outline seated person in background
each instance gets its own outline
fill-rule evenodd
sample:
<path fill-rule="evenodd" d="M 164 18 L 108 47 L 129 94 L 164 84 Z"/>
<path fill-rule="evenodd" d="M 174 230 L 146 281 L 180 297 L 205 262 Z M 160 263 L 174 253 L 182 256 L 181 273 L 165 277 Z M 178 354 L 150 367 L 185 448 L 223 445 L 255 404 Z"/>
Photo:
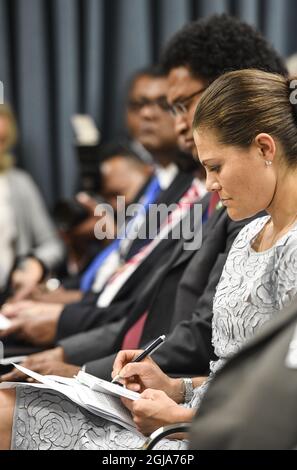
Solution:
<path fill-rule="evenodd" d="M 96 236 L 106 242 L 107 247 L 100 250 L 98 255 L 85 270 L 80 277 L 81 290 L 67 289 L 61 287 L 51 293 L 45 293 L 43 288 L 36 289 L 32 294 L 33 299 L 40 302 L 61 303 L 65 304 L 79 301 L 83 296 L 83 292 L 89 290 L 96 277 L 96 270 L 98 269 L 98 276 L 102 285 L 104 285 L 106 281 L 120 263 L 120 258 L 119 245 L 115 239 L 117 238 L 117 225 L 115 216 L 117 209 L 117 197 L 125 198 L 126 209 L 132 203 L 142 203 L 146 195 L 150 190 L 150 203 L 158 196 L 160 190 L 158 185 L 154 184 L 153 170 L 152 166 L 146 163 L 131 149 L 125 145 L 120 144 L 110 144 L 102 148 L 99 169 L 102 176 L 102 182 L 101 195 L 114 212 L 110 214 L 102 205 L 102 212 L 100 209 L 100 202 L 89 199 L 86 204 L 93 204 L 94 201 L 93 214 L 97 207 L 98 215 L 93 218 L 96 223 L 92 229 L 96 230 L 96 224 L 103 220 L 99 213 L 100 210 L 104 218 L 104 225 L 100 224 Z M 30 302 L 21 303 L 28 308 L 37 304 Z M 102 259 L 102 263 L 98 265 L 98 260 Z M 105 261 L 105 271 L 104 272 L 103 261 Z M 84 201 L 87 196 L 85 194 Z M 95 232 L 93 236 L 95 240 Z M 106 253 L 105 260 L 103 258 Z"/>
<path fill-rule="evenodd" d="M 128 85 L 126 106 L 125 121 L 130 145 L 142 156 L 143 160 L 155 166 L 157 174 L 166 168 L 173 173 L 177 163 L 180 163 L 179 152 L 173 127 L 174 123 L 172 117 L 168 114 L 167 95 L 167 74 L 160 65 L 154 65 L 136 71 L 130 79 Z M 162 189 L 166 189 L 164 185 L 165 179 L 162 183 Z"/>
<path fill-rule="evenodd" d="M 137 72 L 130 81 L 126 114 L 126 121 L 129 134 L 132 140 L 132 150 L 135 145 L 135 152 L 140 155 L 144 162 L 155 167 L 156 173 L 161 189 L 164 193 L 170 188 L 172 183 L 176 183 L 172 188 L 172 194 L 175 187 L 177 190 L 189 176 L 179 171 L 180 158 L 173 126 L 173 118 L 167 112 L 166 94 L 167 90 L 167 78 L 165 72 L 157 66 L 152 66 Z M 145 242 L 140 243 L 135 243 L 131 252 L 135 254 Z M 92 202 L 83 198 L 82 203 L 86 205 L 91 210 Z M 171 200 L 167 198 L 166 203 L 174 202 L 174 196 Z M 187 166 L 184 171 L 188 172 Z"/>
<path fill-rule="evenodd" d="M 62 262 L 64 255 L 63 244 L 58 238 L 41 196 L 36 186 L 28 174 L 21 170 L 14 168 L 14 160 L 10 152 L 17 140 L 17 128 L 14 115 L 8 106 L 1 104 L 0 109 L 0 194 L 1 232 L 0 255 L 0 291 L 4 292 L 8 286 L 9 280 L 12 288 L 15 301 L 24 297 L 40 282 L 46 272 L 55 268 Z"/>
<path fill-rule="evenodd" d="M 152 101 L 152 106 L 166 106 L 166 97 L 161 92 L 160 85 L 162 81 L 164 73 L 160 69 L 158 64 L 136 71 L 128 82 L 127 91 L 125 119 L 126 133 L 120 140 L 121 143 L 136 153 L 143 162 L 148 165 L 159 167 L 172 167 L 172 155 L 168 157 L 167 152 L 169 148 L 176 152 L 173 146 L 177 144 L 172 139 L 172 120 L 168 115 L 164 115 L 160 126 L 156 130 L 155 119 L 150 118 L 149 113 L 143 113 L 143 108 L 150 106 L 151 101 L 150 90 L 156 89 L 157 93 L 155 100 Z M 95 199 L 89 197 L 84 192 L 77 195 L 78 202 L 89 212 L 89 217 L 77 226 L 64 234 L 69 243 L 70 241 L 75 251 L 79 255 L 73 257 L 85 260 L 85 252 L 82 242 L 89 243 L 94 240 L 94 227 L 98 219 L 94 215 L 94 210 L 98 203 Z M 156 158 L 152 157 L 156 152 Z M 60 221 L 63 223 L 62 216 Z M 73 264 L 77 266 L 78 262 Z"/>
<path fill-rule="evenodd" d="M 184 179 L 184 174 L 180 174 L 179 169 L 176 163 L 178 159 L 178 151 L 174 129 L 174 122 L 172 116 L 168 115 L 166 99 L 167 89 L 167 78 L 165 73 L 159 66 L 154 66 L 139 71 L 131 78 L 128 94 L 128 101 L 126 111 L 126 121 L 130 136 L 134 139 L 132 143 L 138 142 L 136 149 L 136 153 L 141 155 L 145 163 L 148 158 L 148 165 L 153 163 L 161 190 L 164 193 L 168 190 L 172 192 L 172 196 L 166 200 L 166 195 L 163 202 L 169 203 L 174 201 L 174 191 L 178 190 Z M 134 244 L 131 254 L 135 254 L 146 241 L 142 241 L 142 244 L 138 243 Z M 46 301 L 50 300 L 51 296 L 48 296 Z M 145 157 L 148 153 L 149 157 Z M 171 187 L 174 182 L 175 185 Z"/>
<path fill-rule="evenodd" d="M 193 125 L 195 142 L 200 160 L 207 172 L 207 188 L 211 191 L 218 191 L 230 217 L 235 220 L 245 219 L 266 209 L 269 215 L 255 220 L 241 230 L 231 249 L 215 294 L 212 339 L 217 359 L 210 364 L 211 373 L 207 381 L 204 376 L 186 380 L 168 378 L 150 357 L 139 363 L 130 362 L 140 351 L 120 351 L 114 364 L 113 376 L 119 375 L 129 388 L 143 393 L 137 401 L 123 400 L 132 413 L 137 428 L 144 434 L 150 433 L 161 425 L 191 420 L 213 376 L 258 330 L 284 307 L 290 304 L 297 293 L 296 277 L 297 255 L 297 217 L 296 213 L 297 193 L 297 126 L 296 111 L 290 101 L 290 83 L 287 78 L 256 70 L 243 70 L 227 73 L 211 84 L 201 99 L 196 111 Z M 15 391 L 0 391 L 0 440 L 2 448 L 23 449 L 37 449 L 45 446 L 46 434 L 41 431 L 47 427 L 47 418 L 58 400 L 65 429 L 73 430 L 65 438 L 72 448 L 79 448 L 89 443 L 90 448 L 103 449 L 134 449 L 142 445 L 144 440 L 140 435 L 82 411 L 76 405 L 55 392 L 32 389 L 21 384 Z M 177 441 L 166 441 L 166 448 L 181 448 L 184 443 Z M 46 449 L 59 447 L 49 437 Z M 28 424 L 34 415 L 34 428 Z M 177 406 L 184 401 L 188 403 L 186 407 Z"/>
<path fill-rule="evenodd" d="M 202 247 L 196 251 L 184 251 L 163 265 L 161 275 L 153 264 L 155 274 L 150 276 L 150 282 L 146 282 L 134 305 L 129 304 L 126 320 L 122 314 L 124 306 L 111 304 L 108 312 L 112 320 L 108 325 L 100 322 L 101 310 L 90 306 L 85 319 L 85 311 L 79 310 L 76 315 L 73 308 L 65 309 L 58 320 L 56 342 L 57 347 L 44 353 L 30 356 L 25 365 L 43 373 L 66 374 L 73 375 L 83 364 L 87 371 L 100 377 L 109 378 L 116 353 L 119 349 L 138 349 L 144 346 L 158 334 L 170 333 L 164 346 L 154 354 L 156 361 L 165 372 L 177 375 L 189 374 L 195 376 L 207 373 L 209 362 L 214 356 L 211 339 L 212 304 L 216 288 L 232 243 L 240 230 L 250 220 L 233 221 L 229 218 L 225 206 L 217 206 L 217 193 L 213 192 L 208 214 L 209 219 L 203 228 Z M 263 37 L 251 27 L 225 15 L 221 15 L 187 25 L 172 38 L 164 53 L 163 61 L 169 76 L 168 99 L 175 117 L 175 127 L 180 149 L 196 153 L 192 132 L 192 125 L 195 108 L 201 97 L 200 93 L 188 100 L 189 93 L 201 90 L 204 84 L 209 83 L 222 74 L 226 67 L 230 67 L 230 42 L 234 49 L 232 59 L 232 68 L 239 69 L 257 66 L 283 74 L 287 74 L 280 58 Z M 32 325 L 26 321 L 28 338 L 39 338 L 43 335 L 36 322 Z M 19 372 L 15 371 L 6 378 L 11 381 L 19 376 Z M 240 46 L 243 42 L 249 45 L 243 56 Z M 117 320 L 113 315 L 115 307 L 120 313 Z M 215 49 L 216 54 L 208 55 L 210 49 Z"/>
<path fill-rule="evenodd" d="M 177 157 L 176 136 L 174 130 L 174 119 L 168 112 L 163 102 L 166 97 L 168 87 L 167 78 L 164 71 L 160 71 L 158 76 L 145 76 L 145 86 L 137 86 L 137 95 L 141 105 L 138 111 L 143 127 L 142 134 L 147 146 L 150 138 L 150 150 L 156 160 L 156 175 L 161 191 L 156 202 L 166 204 L 166 207 L 183 200 L 183 196 L 188 194 L 197 201 L 205 194 L 205 186 L 204 181 L 197 178 L 193 182 L 193 171 L 187 172 L 180 171 L 175 162 Z M 56 335 L 57 324 L 61 315 L 65 312 L 64 305 L 60 304 L 53 304 L 48 306 L 44 303 L 38 304 L 19 303 L 21 304 L 8 307 L 13 315 L 26 317 L 24 327 L 31 332 L 29 341 L 37 341 L 41 344 L 52 344 Z M 144 252 L 144 256 L 137 259 L 137 266 L 134 262 L 135 269 L 140 265 L 140 273 L 136 271 L 130 282 L 126 282 L 117 292 L 122 293 L 121 298 L 130 303 L 133 299 L 138 297 L 137 290 L 141 283 L 145 281 L 145 276 L 155 270 L 157 265 L 168 259 L 168 255 L 174 245 L 179 243 L 179 240 L 168 237 L 164 236 L 158 245 L 152 245 L 152 253 Z M 93 282 L 90 286 L 82 301 L 76 304 L 67 306 L 67 312 L 76 312 L 79 317 L 83 318 L 97 309 L 98 293 L 102 288 L 109 277 L 105 277 L 102 282 L 102 270 L 100 264 Z M 125 262 L 125 266 L 131 266 L 130 260 L 149 243 L 153 241 L 148 235 L 141 239 L 137 238 L 123 248 L 121 243 L 121 263 L 113 265 L 115 269 L 110 275 Z M 46 343 L 41 332 L 35 332 L 32 322 L 36 325 L 36 321 L 44 324 L 43 332 L 47 327 L 46 321 L 49 326 L 50 335 L 46 333 Z M 157 233 L 161 227 L 161 223 L 166 222 L 158 218 Z M 108 256 L 103 267 L 110 264 Z M 169 138 L 169 125 L 171 129 L 171 144 Z M 112 319 L 112 315 L 104 315 L 104 321 L 107 317 Z M 122 305 L 117 311 L 122 315 Z M 76 332 L 82 331 L 80 324 Z M 142 225 L 149 227 L 148 223 Z M 71 319 L 70 324 L 75 325 Z M 114 296 L 116 301 L 119 296 Z M 157 103 L 163 103 L 162 107 Z M 189 190 L 193 185 L 193 190 Z M 96 291 L 92 291 L 95 286 Z M 38 315 L 42 313 L 46 315 Z"/>

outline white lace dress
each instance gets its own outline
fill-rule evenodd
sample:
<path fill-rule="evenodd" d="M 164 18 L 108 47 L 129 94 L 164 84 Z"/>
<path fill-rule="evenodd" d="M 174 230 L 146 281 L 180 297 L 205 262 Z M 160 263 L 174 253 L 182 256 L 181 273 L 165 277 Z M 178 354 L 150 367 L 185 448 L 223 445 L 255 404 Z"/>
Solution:
<path fill-rule="evenodd" d="M 211 373 L 207 381 L 200 387 L 195 389 L 194 397 L 188 406 L 198 408 L 212 375 L 233 355 L 238 351 L 246 340 L 254 335 L 257 330 L 283 307 L 288 304 L 297 293 L 297 224 L 270 249 L 264 252 L 257 253 L 251 247 L 254 239 L 270 218 L 264 217 L 251 222 L 239 233 L 231 249 L 215 295 L 213 309 L 213 343 L 218 360 L 210 364 Z M 17 399 L 15 409 L 12 439 L 12 449 L 97 449 L 108 450 L 135 449 L 142 446 L 144 439 L 139 434 L 128 431 L 117 425 L 90 414 L 55 392 L 40 390 L 22 386 L 17 388 Z M 158 447 L 164 449 L 177 449 L 186 447 L 186 443 L 182 441 L 163 440 Z"/>

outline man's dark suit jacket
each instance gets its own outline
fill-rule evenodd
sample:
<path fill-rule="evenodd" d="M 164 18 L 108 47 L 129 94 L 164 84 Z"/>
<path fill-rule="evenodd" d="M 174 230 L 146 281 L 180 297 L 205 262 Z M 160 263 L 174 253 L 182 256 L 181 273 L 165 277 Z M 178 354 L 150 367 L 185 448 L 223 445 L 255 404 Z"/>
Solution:
<path fill-rule="evenodd" d="M 296 342 L 292 345 L 292 339 L 297 327 L 297 299 L 293 304 L 282 311 L 270 321 L 265 324 L 261 329 L 225 366 L 212 381 L 192 425 L 190 449 L 244 450 L 249 449 L 292 449 L 297 447 L 297 367 L 289 368 L 286 363 L 286 359 L 289 349 L 297 354 Z"/>
<path fill-rule="evenodd" d="M 172 242 L 170 248 L 163 257 L 155 256 L 156 263 L 154 267 L 151 271 L 136 293 L 128 298 L 124 297 L 122 301 L 113 302 L 108 308 L 108 312 L 104 317 L 108 320 L 102 323 L 102 312 L 106 309 L 99 309 L 100 313 L 92 311 L 84 322 L 84 333 L 59 340 L 59 344 L 64 348 L 65 354 L 68 360 L 78 364 L 98 357 L 96 354 L 98 341 L 96 336 L 99 332 L 99 341 L 101 344 L 101 330 L 107 328 L 111 329 L 114 333 L 113 338 L 107 334 L 108 340 L 104 342 L 106 348 L 112 352 L 117 350 L 118 344 L 122 342 L 124 336 L 127 331 L 139 318 L 143 313 L 149 310 L 162 281 L 166 280 L 166 291 L 168 295 L 167 308 L 167 314 L 158 320 L 158 327 L 163 331 L 168 331 L 171 323 L 171 312 L 173 312 L 175 297 L 178 283 L 188 263 L 195 252 L 194 249 L 184 251 L 184 246 L 185 240 L 181 238 Z M 190 230 L 191 233 L 201 231 L 201 220 L 196 221 L 194 217 L 195 212 L 191 209 L 186 217 L 193 225 Z M 205 212 L 208 207 L 209 195 L 207 195 L 199 203 Z M 166 246 L 168 241 L 164 240 Z"/>
<path fill-rule="evenodd" d="M 98 293 L 88 292 L 80 302 L 68 305 L 64 308 L 58 324 L 57 335 L 57 340 L 80 332 L 89 330 L 91 328 L 123 318 L 130 311 L 136 301 L 140 296 L 147 282 L 148 275 L 150 278 L 158 267 L 164 265 L 169 258 L 176 245 L 178 245 L 178 240 L 172 240 L 169 236 L 168 240 L 163 240 L 149 256 L 145 259 L 119 291 L 108 308 L 97 308 L 96 304 L 98 297 Z M 182 196 L 189 188 L 193 181 L 193 174 L 180 171 L 175 178 L 171 185 L 164 191 L 160 195 L 157 202 L 164 205 L 169 206 L 179 201 Z M 36 351 L 36 349 L 24 345 L 23 342 L 13 337 L 4 339 L 5 353 L 6 357 L 16 355 L 29 354 Z M 147 240 L 139 240 L 136 238 L 131 245 L 126 256 L 127 260 L 144 245 Z M 149 227 L 149 214 L 147 214 L 147 218 L 145 226 Z M 163 218 L 158 219 L 159 226 L 162 224 Z"/>
<path fill-rule="evenodd" d="M 201 375 L 207 372 L 210 359 L 214 358 L 213 349 L 211 343 L 211 326 L 213 297 L 227 256 L 235 237 L 246 222 L 233 222 L 227 215 L 225 209 L 219 209 L 210 219 L 203 230 L 203 240 L 201 248 L 188 259 L 178 285 L 172 282 L 178 267 L 182 265 L 183 253 L 179 259 L 169 265 L 162 278 L 158 280 L 158 288 L 154 294 L 141 340 L 141 345 L 145 345 L 148 341 L 165 332 L 171 332 L 163 346 L 152 356 L 166 372 L 173 374 L 182 374 Z M 83 333 L 60 343 L 64 348 L 68 361 L 80 364 L 86 363 L 87 372 L 109 380 L 115 353 L 121 346 L 123 338 L 128 329 L 144 311 L 139 303 L 127 318 L 95 329 L 87 334 Z"/>

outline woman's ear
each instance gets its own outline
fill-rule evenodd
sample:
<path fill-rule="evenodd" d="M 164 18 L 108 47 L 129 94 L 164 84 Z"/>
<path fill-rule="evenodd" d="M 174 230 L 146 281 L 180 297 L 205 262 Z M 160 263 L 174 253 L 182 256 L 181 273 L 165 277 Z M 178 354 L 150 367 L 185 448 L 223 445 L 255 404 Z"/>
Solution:
<path fill-rule="evenodd" d="M 276 143 L 274 139 L 271 135 L 265 133 L 261 133 L 256 136 L 254 141 L 257 148 L 258 148 L 260 156 L 266 161 L 264 162 L 272 162 L 274 160 L 276 152 Z"/>

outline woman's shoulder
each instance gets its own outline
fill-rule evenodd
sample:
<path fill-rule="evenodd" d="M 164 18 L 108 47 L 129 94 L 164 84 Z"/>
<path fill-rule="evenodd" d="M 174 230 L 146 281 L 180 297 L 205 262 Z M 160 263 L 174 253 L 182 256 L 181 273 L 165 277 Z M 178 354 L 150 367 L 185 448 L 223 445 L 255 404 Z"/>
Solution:
<path fill-rule="evenodd" d="M 31 178 L 29 174 L 24 170 L 19 168 L 13 167 L 9 169 L 8 172 L 9 177 L 13 178 L 24 179 L 22 180 L 26 179 L 26 180 Z"/>
<path fill-rule="evenodd" d="M 266 215 L 268 216 L 263 216 L 255 218 L 255 219 L 247 224 L 241 229 L 234 242 L 234 246 L 237 246 L 237 244 L 241 244 L 240 245 L 248 243 L 258 234 L 267 222 L 269 220 L 270 216 Z"/>
<path fill-rule="evenodd" d="M 29 173 L 28 173 L 24 170 L 17 168 L 14 167 L 9 170 L 7 175 L 9 180 L 12 184 L 16 184 L 22 188 L 29 188 L 31 189 L 36 186 L 32 178 Z"/>
<path fill-rule="evenodd" d="M 290 257 L 291 259 L 295 258 L 295 264 L 297 261 L 297 224 L 295 224 L 284 236 L 280 238 L 276 244 L 276 249 L 280 256 L 281 257 L 286 257 L 286 258 Z"/>

